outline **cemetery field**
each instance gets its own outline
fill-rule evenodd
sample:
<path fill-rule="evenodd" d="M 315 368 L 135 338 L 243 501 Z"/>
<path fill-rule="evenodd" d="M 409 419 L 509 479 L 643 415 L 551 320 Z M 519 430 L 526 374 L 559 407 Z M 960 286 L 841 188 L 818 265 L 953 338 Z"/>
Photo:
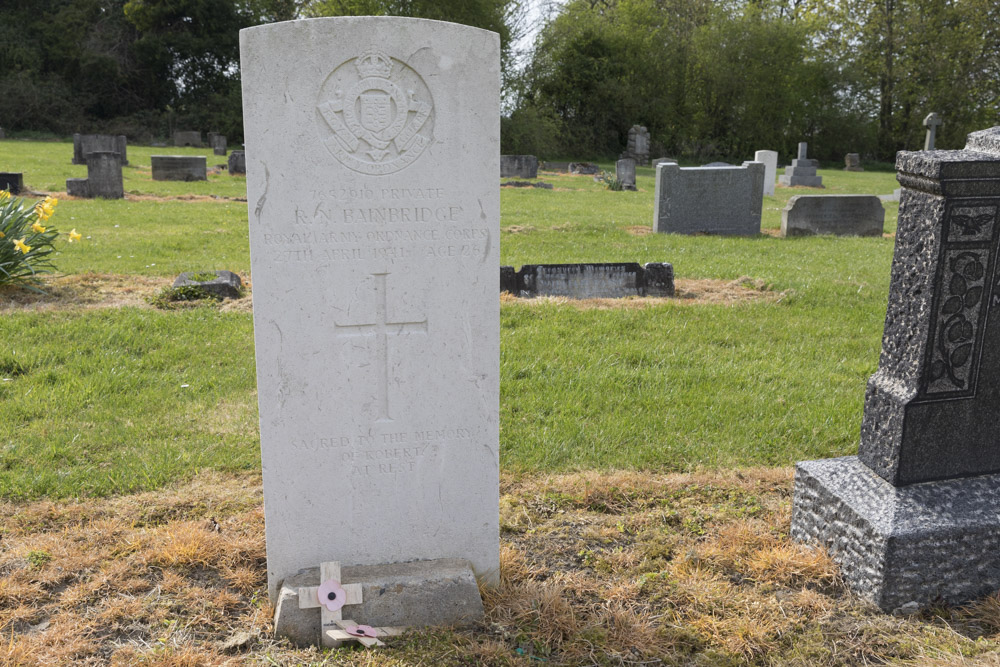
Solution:
<path fill-rule="evenodd" d="M 788 465 L 796 460 L 850 453 L 856 446 L 864 384 L 877 363 L 893 243 L 892 238 L 734 238 L 651 234 L 653 170 L 640 168 L 639 192 L 611 192 L 588 176 L 542 173 L 554 190 L 503 188 L 500 250 L 503 264 L 591 261 L 673 262 L 678 282 L 678 298 L 609 302 L 505 299 L 501 305 L 501 457 L 504 470 L 521 473 L 616 468 L 683 471 L 750 465 Z M 48 279 L 47 298 L 9 290 L 0 293 L 0 399 L 9 418 L 0 423 L 0 495 L 10 498 L 64 497 L 132 492 L 187 478 L 200 470 L 243 471 L 259 467 L 250 299 L 228 305 L 159 310 L 146 302 L 183 270 L 231 269 L 250 279 L 244 179 L 222 172 L 201 183 L 154 183 L 148 172 L 148 155 L 165 149 L 130 147 L 124 201 L 62 199 L 52 223 L 84 234 L 83 242 L 63 247 L 56 260 L 63 277 Z M 0 147 L 4 159 L 25 164 L 27 186 L 37 192 L 59 193 L 65 178 L 79 175 L 68 143 L 4 141 Z M 828 192 L 890 192 L 896 186 L 892 172 L 849 173 L 823 171 Z M 776 229 L 787 197 L 808 190 L 779 188 L 776 197 L 765 197 L 765 228 Z M 894 232 L 896 204 L 887 204 L 887 234 Z"/>
<path fill-rule="evenodd" d="M 1000 665 L 1000 601 L 994 596 L 964 608 L 934 607 L 915 616 L 886 616 L 848 591 L 827 555 L 789 540 L 793 462 L 856 452 L 866 380 L 878 363 L 898 205 L 887 202 L 884 238 L 777 238 L 781 209 L 792 194 L 889 194 L 898 186 L 891 171 L 820 170 L 826 190 L 782 189 L 764 199 L 763 234 L 752 238 L 652 235 L 653 171 L 639 168 L 637 192 L 611 192 L 590 177 L 540 172 L 553 189 L 502 188 L 500 252 L 503 265 L 576 262 L 671 262 L 677 277 L 677 297 L 660 299 L 522 299 L 498 294 L 501 326 L 500 487 L 501 585 L 484 593 L 486 621 L 468 630 L 434 630 L 397 637 L 385 651 L 295 649 L 274 639 L 266 576 L 245 179 L 219 171 L 200 183 L 152 182 L 148 156 L 163 153 L 208 155 L 208 165 L 225 163 L 209 150 L 129 147 L 123 202 L 64 198 L 65 179 L 84 175 L 85 168 L 71 165 L 72 143 L 0 140 L 0 165 L 23 168 L 29 190 L 61 197 L 51 224 L 83 235 L 81 243 L 59 246 L 58 274 L 44 279 L 43 294 L 5 287 L 0 295 L 0 664 L 233 665 L 722 665 Z M 217 269 L 239 272 L 249 288 L 241 300 L 153 305 L 179 272 Z"/>

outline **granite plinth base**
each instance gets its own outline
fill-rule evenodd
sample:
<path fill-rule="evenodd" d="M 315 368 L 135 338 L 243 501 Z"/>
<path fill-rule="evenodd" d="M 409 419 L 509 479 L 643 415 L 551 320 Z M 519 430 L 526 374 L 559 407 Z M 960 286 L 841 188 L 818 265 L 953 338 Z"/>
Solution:
<path fill-rule="evenodd" d="M 791 533 L 794 540 L 824 545 L 840 566 L 843 578 L 856 593 L 870 600 L 885 611 L 893 611 L 911 602 L 922 608 L 937 603 L 960 604 L 1000 590 L 1000 474 L 996 474 L 894 487 L 854 457 L 801 462 L 796 467 Z"/>
<path fill-rule="evenodd" d="M 343 607 L 343 618 L 374 627 L 460 626 L 474 623 L 482 619 L 484 611 L 476 579 L 469 562 L 462 559 L 438 559 L 395 564 L 360 566 L 341 566 L 343 583 L 359 583 L 362 587 L 362 604 Z M 275 610 L 275 634 L 287 638 L 295 645 L 302 647 L 320 644 L 321 615 L 318 607 L 299 609 L 297 589 L 319 585 L 319 566 L 301 570 L 281 583 Z"/>

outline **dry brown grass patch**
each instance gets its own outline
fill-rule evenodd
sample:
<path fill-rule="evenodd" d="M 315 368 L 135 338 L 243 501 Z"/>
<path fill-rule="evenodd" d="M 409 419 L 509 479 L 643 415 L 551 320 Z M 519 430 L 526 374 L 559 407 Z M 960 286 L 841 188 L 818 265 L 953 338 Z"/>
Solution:
<path fill-rule="evenodd" d="M 626 231 L 630 234 L 636 236 L 647 236 L 653 234 L 653 228 L 649 225 L 635 225 L 626 227 Z"/>
<path fill-rule="evenodd" d="M 486 622 L 467 630 L 428 630 L 390 641 L 390 648 L 380 652 L 348 651 L 325 655 L 316 649 L 301 650 L 271 639 L 273 610 L 267 601 L 260 483 L 257 475 L 204 474 L 172 489 L 112 499 L 0 504 L 0 664 L 165 665 L 321 664 L 370 665 L 576 665 L 729 664 L 762 665 L 944 664 L 965 654 L 968 664 L 989 665 L 1000 655 L 1000 597 L 987 598 L 976 605 L 899 619 L 882 615 L 846 591 L 825 553 L 788 540 L 791 469 L 751 469 L 716 473 L 662 474 L 622 471 L 502 477 L 501 584 L 484 592 Z"/>
<path fill-rule="evenodd" d="M 0 288 L 0 311 L 50 311 L 61 310 L 123 307 L 127 306 L 148 308 L 147 299 L 152 296 L 160 289 L 171 284 L 170 278 L 130 275 L 86 273 L 64 276 L 44 276 L 40 286 L 44 294 L 13 287 Z"/>

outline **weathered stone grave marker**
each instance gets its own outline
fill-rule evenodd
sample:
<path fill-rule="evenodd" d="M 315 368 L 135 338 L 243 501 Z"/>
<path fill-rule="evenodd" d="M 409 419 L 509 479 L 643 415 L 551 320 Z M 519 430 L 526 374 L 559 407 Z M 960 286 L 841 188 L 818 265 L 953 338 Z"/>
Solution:
<path fill-rule="evenodd" d="M 92 151 L 86 154 L 87 178 L 71 178 L 66 181 L 67 194 L 71 196 L 91 198 L 120 199 L 124 197 L 122 166 L 122 158 L 120 153 L 108 151 Z"/>
<path fill-rule="evenodd" d="M 383 568 L 408 561 L 432 564 L 420 577 L 478 594 L 471 570 L 486 584 L 496 583 L 499 574 L 498 485 L 499 315 L 496 284 L 499 258 L 499 41 L 495 33 L 450 23 L 387 17 L 305 19 L 241 30 L 241 48 L 254 306 L 269 589 L 273 600 L 281 584 L 316 563 L 336 560 L 349 567 Z M 444 604 L 420 590 L 426 602 L 394 605 L 393 625 L 420 624 L 430 610 L 436 623 L 467 621 L 475 606 Z M 367 576 L 377 583 L 387 575 L 369 572 Z M 291 623 L 279 615 L 279 633 Z"/>
<path fill-rule="evenodd" d="M 650 146 L 650 137 L 648 129 L 645 126 L 633 125 L 629 130 L 626 150 L 621 154 L 620 158 L 625 159 L 630 158 L 640 165 L 644 165 L 649 163 Z"/>
<path fill-rule="evenodd" d="M 152 176 L 153 180 L 194 181 L 207 180 L 207 157 L 201 156 L 151 155 Z"/>
<path fill-rule="evenodd" d="M 228 172 L 231 175 L 246 173 L 246 161 L 245 152 L 241 150 L 230 152 L 227 162 Z"/>
<path fill-rule="evenodd" d="M 501 178 L 537 178 L 538 164 L 538 160 L 536 156 L 532 155 L 502 155 L 500 159 L 500 174 Z"/>
<path fill-rule="evenodd" d="M 919 608 L 935 602 L 960 603 L 1000 589 L 1000 331 L 1000 145 L 1000 127 L 970 134 L 965 150 L 902 152 L 897 157 L 898 180 L 903 185 L 888 305 L 879 367 L 868 383 L 858 456 L 798 463 L 791 534 L 799 540 L 816 541 L 829 548 L 849 585 L 887 611 L 905 606 Z"/>
<path fill-rule="evenodd" d="M 822 177 L 817 175 L 816 161 L 807 158 L 807 142 L 800 142 L 798 146 L 798 156 L 779 178 L 780 183 L 789 187 L 801 186 L 822 188 Z"/>
<path fill-rule="evenodd" d="M 660 233 L 708 233 L 724 235 L 754 235 L 760 233 L 763 193 L 764 165 L 757 162 L 744 162 L 742 166 L 681 168 L 675 163 L 663 163 L 657 166 L 655 187 L 653 231 Z"/>
<path fill-rule="evenodd" d="M 623 190 L 633 191 L 637 190 L 636 183 L 636 161 L 631 158 L 624 158 L 616 161 L 616 179 L 621 185 Z"/>
<path fill-rule="evenodd" d="M 924 151 L 928 151 L 935 150 L 936 129 L 943 124 L 941 117 L 936 112 L 932 112 L 925 117 L 923 124 L 927 129 L 925 139 Z"/>
<path fill-rule="evenodd" d="M 874 195 L 796 195 L 791 197 L 782 212 L 780 236 L 801 236 L 821 234 L 828 234 L 840 236 L 881 236 L 884 229 L 885 210 L 878 196 Z"/>
<path fill-rule="evenodd" d="M 860 172 L 864 171 L 860 163 L 860 154 L 856 153 L 849 153 L 845 155 L 845 164 L 844 171 Z"/>
<path fill-rule="evenodd" d="M 87 156 L 92 152 L 114 152 L 120 155 L 122 165 L 128 165 L 127 152 L 127 140 L 125 135 L 97 135 L 73 134 L 73 141 L 74 148 L 73 152 L 72 164 L 83 165 L 87 164 Z"/>

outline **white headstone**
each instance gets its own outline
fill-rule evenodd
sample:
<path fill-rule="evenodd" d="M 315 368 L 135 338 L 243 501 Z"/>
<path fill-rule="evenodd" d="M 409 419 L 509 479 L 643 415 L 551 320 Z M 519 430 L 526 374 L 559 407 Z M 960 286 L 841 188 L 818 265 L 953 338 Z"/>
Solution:
<path fill-rule="evenodd" d="M 773 196 L 775 192 L 775 185 L 777 174 L 777 168 L 778 152 L 769 150 L 755 151 L 754 161 L 763 163 L 765 166 L 764 177 L 763 194 Z"/>
<path fill-rule="evenodd" d="M 303 20 L 252 27 L 240 32 L 258 387 L 265 508 L 269 591 L 273 599 L 278 581 L 318 562 L 337 560 L 347 566 L 439 558 L 467 558 L 481 579 L 498 581 L 499 235 L 499 40 L 495 33 L 456 24 L 387 16 Z"/>

